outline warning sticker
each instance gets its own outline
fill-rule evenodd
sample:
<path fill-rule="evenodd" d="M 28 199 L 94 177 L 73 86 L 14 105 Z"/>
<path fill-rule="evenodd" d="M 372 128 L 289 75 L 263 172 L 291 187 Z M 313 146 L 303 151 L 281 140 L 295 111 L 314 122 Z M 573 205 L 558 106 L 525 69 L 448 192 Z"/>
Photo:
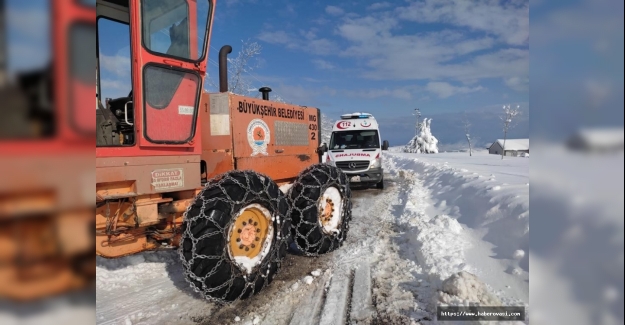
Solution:
<path fill-rule="evenodd" d="M 179 105 L 178 107 L 179 115 L 193 115 L 194 111 L 194 107 L 192 106 L 187 106 Z"/>
<path fill-rule="evenodd" d="M 171 189 L 180 188 L 184 187 L 184 173 L 182 168 L 176 168 L 172 169 L 160 169 L 152 171 L 151 176 L 152 176 L 152 180 L 151 184 L 155 190 L 164 190 Z"/>

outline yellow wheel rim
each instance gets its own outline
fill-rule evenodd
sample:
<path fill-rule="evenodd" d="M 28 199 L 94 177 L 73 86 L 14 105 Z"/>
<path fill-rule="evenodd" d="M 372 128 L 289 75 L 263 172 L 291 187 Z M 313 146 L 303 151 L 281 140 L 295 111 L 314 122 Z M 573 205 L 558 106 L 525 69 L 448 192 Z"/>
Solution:
<path fill-rule="evenodd" d="M 273 234 L 272 219 L 270 212 L 259 204 L 252 204 L 242 209 L 237 215 L 231 226 L 229 233 L 229 252 L 231 257 L 237 262 L 238 266 L 250 271 L 256 265 L 260 263 L 269 250 Z"/>
<path fill-rule="evenodd" d="M 334 211 L 334 203 L 332 199 L 327 197 L 325 199 L 325 203 L 324 207 L 320 209 L 320 215 L 319 215 L 321 223 L 324 227 L 328 225 L 332 218 L 332 214 Z"/>
<path fill-rule="evenodd" d="M 334 187 L 328 187 L 319 199 L 318 206 L 318 213 L 319 223 L 323 231 L 329 234 L 335 234 L 340 232 L 341 219 L 342 215 L 342 198 L 339 190 Z"/>

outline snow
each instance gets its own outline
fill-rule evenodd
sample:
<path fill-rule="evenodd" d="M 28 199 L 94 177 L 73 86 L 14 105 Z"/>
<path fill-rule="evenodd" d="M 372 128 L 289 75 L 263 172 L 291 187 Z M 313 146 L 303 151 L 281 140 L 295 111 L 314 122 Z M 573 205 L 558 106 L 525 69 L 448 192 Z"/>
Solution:
<path fill-rule="evenodd" d="M 324 323 L 338 324 L 334 320 L 354 312 L 354 321 L 372 323 L 371 315 L 356 310 L 368 310 L 366 299 L 355 302 L 353 294 L 371 292 L 373 314 L 389 323 L 422 323 L 435 318 L 436 306 L 440 304 L 462 305 L 500 303 L 504 305 L 528 305 L 529 299 L 529 159 L 505 159 L 477 150 L 472 157 L 465 153 L 442 153 L 435 155 L 420 155 L 390 150 L 384 162 L 386 190 L 353 190 L 353 218 L 348 236 L 343 246 L 335 252 L 314 258 L 287 255 L 282 267 L 273 283 L 261 292 L 243 303 L 221 308 L 201 299 L 191 291 L 183 278 L 174 252 L 141 253 L 117 260 L 97 259 L 97 324 L 123 324 L 126 318 L 137 324 L 168 323 L 186 324 L 207 323 L 238 323 L 253 324 L 257 318 L 259 324 Z M 607 299 L 621 299 L 607 288 L 603 296 Z M 363 276 L 371 280 L 370 287 L 362 280 Z M 369 265 L 368 274 L 359 265 Z"/>
<path fill-rule="evenodd" d="M 431 128 L 431 119 L 425 118 L 421 124 L 420 122 L 420 130 L 419 134 L 412 139 L 406 146 L 404 149 L 404 152 L 415 153 L 438 153 L 438 140 L 432 135 Z"/>
<path fill-rule="evenodd" d="M 288 191 L 292 188 L 293 184 L 294 183 L 286 183 L 288 184 L 284 184 L 279 187 L 280 191 L 285 194 L 288 194 Z"/>
<path fill-rule="evenodd" d="M 441 291 L 438 296 L 439 302 L 446 305 L 450 305 L 450 304 L 462 306 L 463 305 L 467 306 L 475 304 L 486 306 L 500 306 L 501 302 L 499 299 L 491 294 L 484 283 L 475 275 L 467 272 L 462 271 L 452 275 L 443 282 Z"/>
<path fill-rule="evenodd" d="M 321 143 L 325 143 L 329 145 L 332 131 L 334 124 L 334 120 L 325 115 L 326 114 L 321 113 L 320 120 L 321 118 L 321 124 L 320 135 Z"/>
<path fill-rule="evenodd" d="M 529 163 L 527 159 L 514 159 L 502 160 L 486 152 L 478 151 L 472 157 L 465 153 L 443 153 L 436 155 L 417 155 L 406 153 L 391 153 L 386 166 L 409 180 L 405 197 L 407 201 L 402 211 L 396 214 L 399 223 L 409 225 L 401 229 L 416 235 L 400 245 L 405 251 L 415 246 L 419 249 L 414 253 L 414 261 L 418 264 L 414 269 L 422 282 L 427 282 L 430 288 L 426 289 L 423 285 L 414 290 L 416 295 L 428 296 L 435 295 L 449 276 L 463 271 L 475 274 L 503 304 L 518 304 L 527 305 L 529 301 L 529 290 L 527 282 L 529 278 L 529 263 L 527 257 L 515 258 L 515 252 L 527 250 L 529 243 L 529 190 L 527 186 L 529 179 Z M 425 299 L 419 303 L 425 311 L 431 313 L 435 307 Z"/>
<path fill-rule="evenodd" d="M 348 288 L 349 278 L 346 272 L 336 271 L 333 275 L 326 299 L 326 303 L 321 314 L 319 325 L 329 325 L 342 324 L 347 314 L 347 301 L 349 292 Z"/>
<path fill-rule="evenodd" d="M 367 322 L 374 312 L 371 306 L 372 301 L 371 292 L 371 286 L 370 265 L 367 260 L 359 263 L 354 272 L 351 306 L 350 318 L 352 322 L 360 321 L 363 322 Z"/>
<path fill-rule="evenodd" d="M 545 324 L 623 324 L 623 314 L 623 198 L 623 151 L 605 155 L 595 155 L 569 151 L 563 145 L 540 142 L 540 146 L 534 145 L 534 159 L 540 158 L 540 163 L 532 166 L 532 186 L 531 197 L 536 219 L 540 219 L 540 226 L 533 229 L 534 235 L 542 240 L 534 240 L 528 255 L 532 266 L 531 297 L 534 308 L 533 313 Z M 603 299 L 606 288 L 618 288 L 619 296 L 611 303 Z"/>

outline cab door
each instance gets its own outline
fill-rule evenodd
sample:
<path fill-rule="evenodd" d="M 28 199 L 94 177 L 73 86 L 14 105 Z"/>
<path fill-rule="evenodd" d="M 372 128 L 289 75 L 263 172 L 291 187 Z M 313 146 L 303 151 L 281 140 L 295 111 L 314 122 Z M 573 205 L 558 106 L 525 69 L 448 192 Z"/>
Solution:
<path fill-rule="evenodd" d="M 206 70 L 206 58 L 209 46 L 210 30 L 215 4 L 215 0 L 143 0 L 130 2 L 130 14 L 132 30 L 131 42 L 133 65 L 133 94 L 132 98 L 136 116 L 138 143 L 140 147 L 184 146 L 188 147 L 200 143 L 196 128 L 199 102 Z"/>

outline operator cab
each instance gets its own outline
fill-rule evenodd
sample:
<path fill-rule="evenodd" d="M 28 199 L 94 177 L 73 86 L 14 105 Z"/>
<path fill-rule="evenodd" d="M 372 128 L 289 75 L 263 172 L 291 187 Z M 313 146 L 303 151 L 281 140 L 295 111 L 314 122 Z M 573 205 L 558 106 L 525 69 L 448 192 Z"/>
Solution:
<path fill-rule="evenodd" d="M 213 0 L 157 0 L 143 1 L 113 0 L 96 0 L 97 43 L 96 48 L 97 63 L 96 68 L 96 104 L 97 146 L 103 147 L 112 146 L 155 146 L 187 143 L 194 138 L 201 87 L 205 66 L 206 49 L 213 4 Z M 131 22 L 138 21 L 141 26 L 132 26 Z M 131 13 L 136 17 L 131 20 Z"/>

